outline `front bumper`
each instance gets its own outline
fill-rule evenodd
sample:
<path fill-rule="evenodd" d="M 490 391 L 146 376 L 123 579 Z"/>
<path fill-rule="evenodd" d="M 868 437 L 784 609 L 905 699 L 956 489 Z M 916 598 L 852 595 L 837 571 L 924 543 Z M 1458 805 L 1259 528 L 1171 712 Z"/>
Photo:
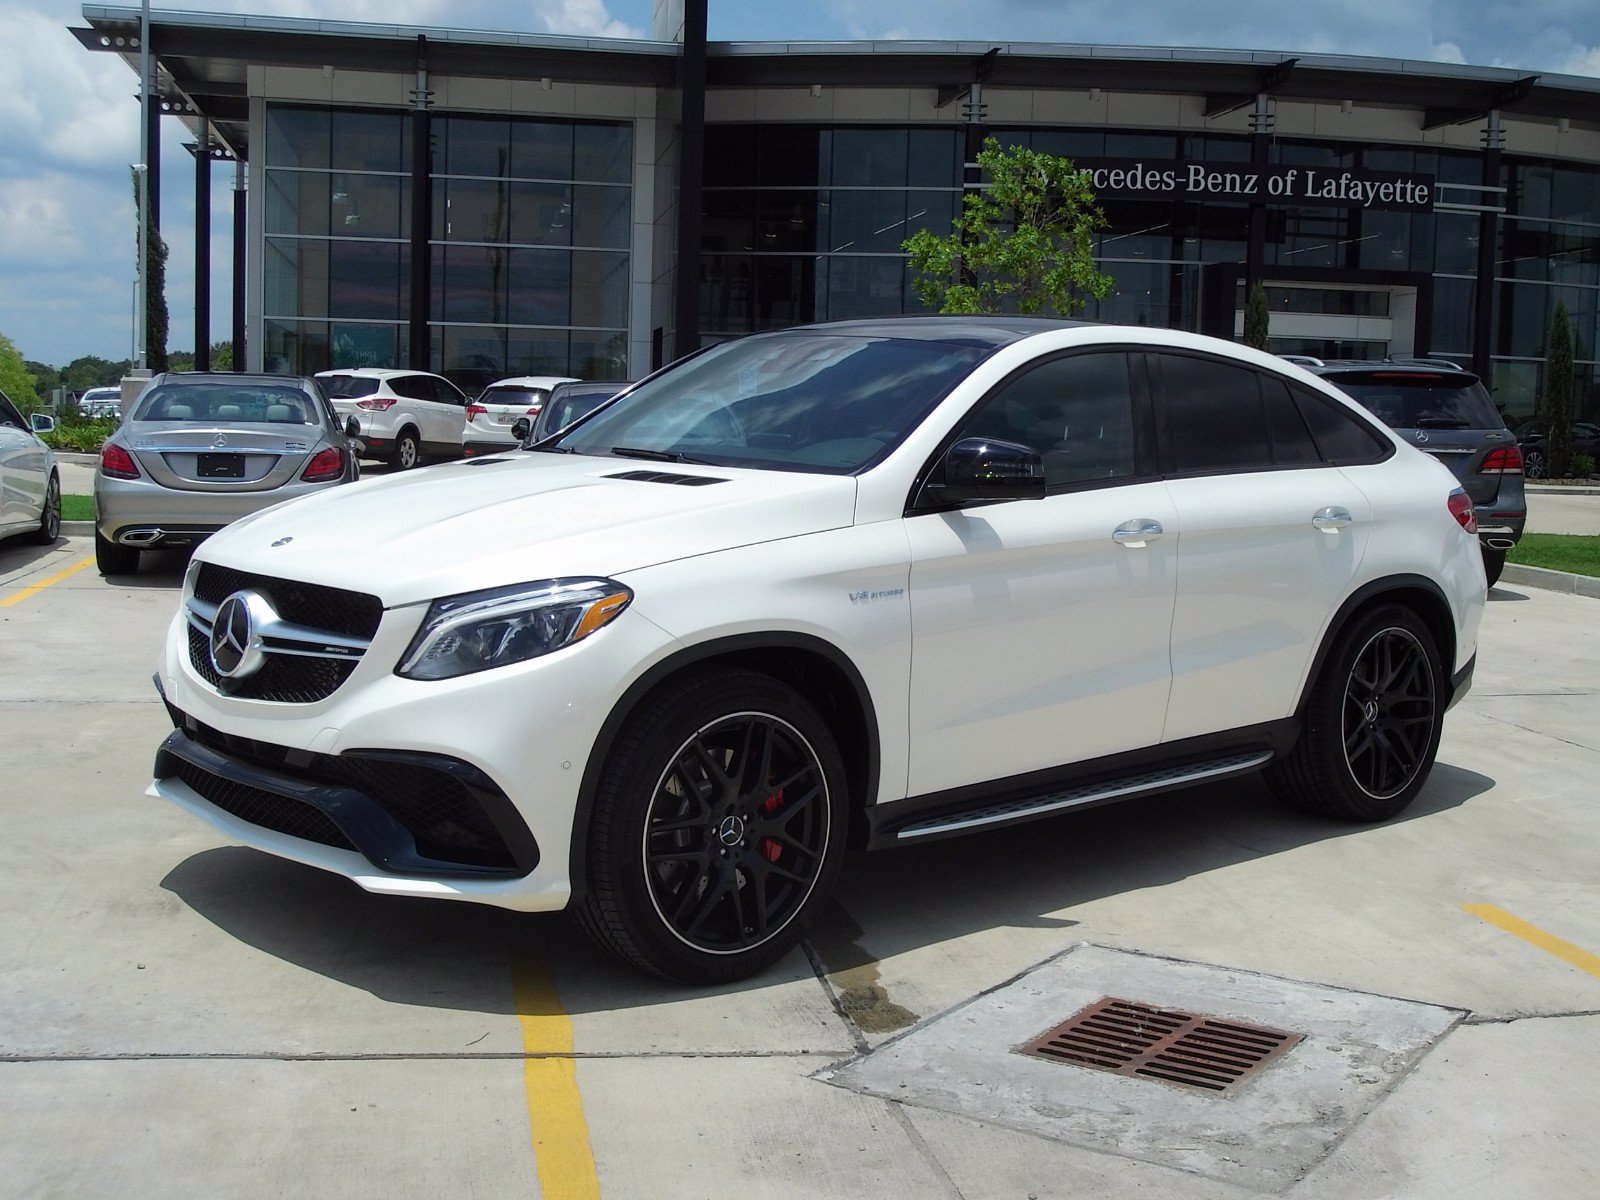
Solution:
<path fill-rule="evenodd" d="M 286 704 L 223 694 L 191 664 L 187 621 L 180 610 L 170 629 L 157 684 L 179 729 L 162 744 L 150 793 L 172 800 L 239 843 L 346 876 L 370 892 L 474 901 L 524 911 L 563 909 L 572 893 L 571 849 L 585 767 L 617 695 L 677 643 L 648 620 L 630 612 L 578 645 L 529 662 L 450 680 L 427 682 L 404 679 L 393 672 L 427 608 L 419 605 L 385 611 L 371 645 L 345 681 L 323 700 Z"/>

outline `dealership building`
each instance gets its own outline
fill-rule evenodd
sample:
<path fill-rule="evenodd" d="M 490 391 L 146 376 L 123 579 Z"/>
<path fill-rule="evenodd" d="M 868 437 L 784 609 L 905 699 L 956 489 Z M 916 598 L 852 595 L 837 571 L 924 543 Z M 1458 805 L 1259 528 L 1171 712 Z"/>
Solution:
<path fill-rule="evenodd" d="M 349 365 L 404 365 L 444 372 L 468 386 L 519 373 L 633 378 L 705 342 L 800 323 L 922 311 L 901 242 L 920 228 L 947 233 L 965 190 L 982 185 L 973 158 L 985 138 L 1069 157 L 1090 173 L 1107 221 L 1094 254 L 1116 285 L 1084 317 L 1237 337 L 1248 282 L 1266 286 L 1273 350 L 1326 357 L 1438 356 L 1476 369 L 1512 419 L 1532 411 L 1542 384 L 1550 318 L 1561 301 L 1572 317 L 1581 416 L 1600 412 L 1600 79 L 1401 60 L 1279 52 L 975 42 L 707 42 L 704 0 L 659 0 L 653 40 L 582 38 L 167 12 L 150 16 L 151 138 L 182 137 L 195 158 L 197 345 L 228 335 L 248 347 L 240 368 L 306 371 Z M 218 170 L 235 177 L 234 328 L 210 329 L 210 178 Z M 141 67 L 139 9 L 85 6 L 79 41 Z"/>

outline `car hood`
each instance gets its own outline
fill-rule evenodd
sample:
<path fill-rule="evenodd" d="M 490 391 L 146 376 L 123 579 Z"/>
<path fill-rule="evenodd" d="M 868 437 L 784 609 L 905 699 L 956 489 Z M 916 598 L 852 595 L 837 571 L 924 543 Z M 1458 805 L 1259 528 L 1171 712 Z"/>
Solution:
<path fill-rule="evenodd" d="M 573 576 L 615 576 L 658 563 L 847 526 L 853 522 L 857 483 L 850 477 L 655 463 L 641 460 L 522 453 L 446 464 L 333 489 L 248 516 L 209 538 L 195 557 L 247 571 L 377 594 L 387 608 L 521 581 Z"/>

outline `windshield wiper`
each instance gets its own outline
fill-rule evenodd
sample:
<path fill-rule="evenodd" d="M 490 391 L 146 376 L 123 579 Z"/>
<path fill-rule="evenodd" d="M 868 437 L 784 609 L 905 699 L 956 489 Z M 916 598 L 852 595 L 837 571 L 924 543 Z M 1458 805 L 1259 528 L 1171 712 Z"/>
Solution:
<path fill-rule="evenodd" d="M 537 443 L 519 447 L 526 451 L 534 451 L 550 453 L 572 454 L 577 452 L 571 448 L 563 445 L 546 445 Z"/>
<path fill-rule="evenodd" d="M 611 454 L 620 457 L 643 459 L 653 461 L 710 465 L 706 460 L 696 458 L 682 453 L 624 446 L 615 446 L 610 449 Z"/>

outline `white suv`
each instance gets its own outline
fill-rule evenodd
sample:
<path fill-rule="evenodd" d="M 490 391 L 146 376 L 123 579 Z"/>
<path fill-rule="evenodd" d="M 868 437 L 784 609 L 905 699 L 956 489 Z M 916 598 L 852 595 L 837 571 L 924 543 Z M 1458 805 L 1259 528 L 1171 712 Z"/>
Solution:
<path fill-rule="evenodd" d="M 462 455 L 467 398 L 452 382 L 440 376 L 423 372 L 385 368 L 354 368 L 323 372 L 315 375 L 341 418 L 357 417 L 358 435 L 365 445 L 364 457 L 383 459 L 399 471 L 420 465 L 424 457 L 451 458 Z"/>
<path fill-rule="evenodd" d="M 625 960 L 668 977 L 713 982 L 748 975 L 785 954 L 829 892 L 846 846 L 899 846 L 1262 769 L 1288 804 L 1359 822 L 1398 814 L 1426 783 L 1447 709 L 1469 687 L 1486 588 L 1470 502 L 1451 475 L 1311 374 L 1261 353 L 1186 333 L 1014 318 L 919 318 L 816 326 L 745 337 L 685 358 L 537 448 L 335 490 L 242 519 L 196 551 L 157 679 L 176 727 L 158 752 L 153 788 L 244 844 L 345 875 L 374 893 L 477 901 L 525 911 L 574 907 L 584 927 Z"/>
<path fill-rule="evenodd" d="M 537 417 L 553 388 L 560 384 L 577 381 L 571 377 L 521 376 L 501 380 L 489 385 L 467 407 L 464 452 L 468 457 L 513 449 L 521 442 L 513 433 L 513 426 L 520 419 Z"/>

